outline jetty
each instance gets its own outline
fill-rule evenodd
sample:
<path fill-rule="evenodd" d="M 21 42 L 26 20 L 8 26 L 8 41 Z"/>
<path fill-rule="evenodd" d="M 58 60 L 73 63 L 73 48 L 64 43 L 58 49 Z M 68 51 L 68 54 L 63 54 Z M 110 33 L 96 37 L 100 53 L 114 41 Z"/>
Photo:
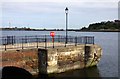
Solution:
<path fill-rule="evenodd" d="M 54 39 L 48 35 L 45 35 L 41 36 L 10 36 L 2 37 L 0 38 L 2 41 L 0 45 L 0 51 L 3 53 L 1 54 L 2 60 L 2 67 L 8 67 L 6 66 L 12 67 L 16 67 L 24 69 L 34 75 L 41 73 L 46 74 L 55 73 L 59 73 L 64 72 L 69 70 L 80 69 L 97 65 L 102 55 L 102 48 L 98 45 L 94 43 L 94 36 L 68 36 L 67 40 L 67 44 L 65 41 L 66 40 L 64 36 L 56 35 L 54 38 Z"/>

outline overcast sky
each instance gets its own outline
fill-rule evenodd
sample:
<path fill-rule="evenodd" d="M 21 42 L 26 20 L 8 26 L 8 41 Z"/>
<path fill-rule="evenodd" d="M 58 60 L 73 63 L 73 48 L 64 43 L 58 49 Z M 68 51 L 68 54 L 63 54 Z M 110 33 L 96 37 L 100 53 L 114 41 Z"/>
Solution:
<path fill-rule="evenodd" d="M 2 21 L 1 26 L 4 27 L 8 27 L 10 22 L 12 27 L 22 27 L 39 28 L 53 28 L 57 29 L 57 28 L 61 29 L 65 29 L 65 7 L 68 7 L 69 9 L 69 22 L 68 27 L 71 28 L 79 29 L 84 26 L 88 27 L 87 26 L 92 23 L 104 21 L 108 21 L 108 20 L 112 21 L 116 19 L 118 19 L 118 1 L 120 0 L 11 0 L 7 1 L 3 0 L 1 5 L 0 8 L 1 6 Z"/>

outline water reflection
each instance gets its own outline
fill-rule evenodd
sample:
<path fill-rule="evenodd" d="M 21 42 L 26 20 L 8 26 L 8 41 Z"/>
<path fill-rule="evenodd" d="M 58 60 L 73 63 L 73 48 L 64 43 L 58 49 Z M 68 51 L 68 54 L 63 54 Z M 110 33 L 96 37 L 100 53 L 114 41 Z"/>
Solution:
<path fill-rule="evenodd" d="M 95 66 L 94 67 L 82 69 L 75 70 L 69 71 L 62 73 L 56 74 L 52 74 L 48 75 L 42 74 L 39 75 L 38 78 L 35 79 L 60 79 L 58 78 L 62 79 L 60 78 L 65 79 L 69 79 L 67 78 L 76 79 L 82 79 L 80 78 L 87 79 L 101 79 L 100 76 L 98 68 Z"/>
<path fill-rule="evenodd" d="M 40 74 L 36 77 L 32 76 L 32 74 L 31 74 L 27 71 L 21 68 L 15 67 L 4 67 L 2 70 L 2 79 L 69 79 L 67 78 L 76 79 L 101 79 L 100 76 L 98 68 L 96 66 L 94 67 L 83 69 L 73 70 L 57 74 L 50 74 L 48 75 L 44 74 Z"/>
<path fill-rule="evenodd" d="M 4 67 L 2 70 L 2 78 L 0 79 L 33 79 L 33 78 L 32 74 L 31 74 L 27 71 L 24 69 L 16 67 L 11 67 L 7 66 L 9 67 Z"/>

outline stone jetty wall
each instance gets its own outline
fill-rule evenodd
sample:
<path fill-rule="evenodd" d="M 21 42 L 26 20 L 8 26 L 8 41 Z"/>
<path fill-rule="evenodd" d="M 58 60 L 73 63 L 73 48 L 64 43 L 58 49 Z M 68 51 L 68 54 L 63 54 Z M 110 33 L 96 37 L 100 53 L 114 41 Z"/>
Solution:
<path fill-rule="evenodd" d="M 2 66 L 1 64 L 2 67 L 11 66 L 22 68 L 28 71 L 32 74 L 37 74 L 38 72 L 38 49 L 28 49 L 30 50 L 24 49 L 26 50 L 15 50 L 17 51 L 14 50 L 10 51 L 6 51 L 2 52 Z"/>
<path fill-rule="evenodd" d="M 29 49 L 19 50 L 7 51 L 3 51 L 2 54 L 2 67 L 9 66 L 13 66 L 17 67 L 22 68 L 28 71 L 32 74 L 35 75 L 39 73 L 57 73 L 63 72 L 68 70 L 77 69 L 78 69 L 95 65 L 97 65 L 100 59 L 102 52 L 102 48 L 98 45 L 94 45 L 90 44 L 92 45 L 79 45 L 75 46 L 59 47 L 44 49 Z"/>
<path fill-rule="evenodd" d="M 77 69 L 81 69 L 81 68 L 93 66 L 98 64 L 99 61 L 102 53 L 102 48 L 100 46 L 96 45 L 89 44 L 88 46 L 88 43 L 85 47 L 85 45 L 71 46 L 63 47 L 59 47 L 52 49 L 51 48 L 47 49 L 40 49 L 38 50 L 39 64 L 39 71 L 42 73 L 57 73 L 64 72 L 68 70 Z"/>

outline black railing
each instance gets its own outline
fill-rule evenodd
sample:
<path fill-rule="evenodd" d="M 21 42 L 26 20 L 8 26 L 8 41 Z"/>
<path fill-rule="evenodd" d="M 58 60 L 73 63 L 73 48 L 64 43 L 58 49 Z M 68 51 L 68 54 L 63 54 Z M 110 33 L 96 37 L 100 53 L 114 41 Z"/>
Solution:
<path fill-rule="evenodd" d="M 8 36 L 0 37 L 0 47 L 1 45 L 0 51 L 1 49 L 3 50 L 14 49 L 18 49 L 33 48 L 41 48 L 39 47 L 47 48 L 52 47 L 54 48 L 58 46 L 65 46 L 65 47 L 69 45 L 73 45 L 77 46 L 79 44 L 94 44 L 94 36 L 79 36 L 81 37 L 68 36 L 67 41 L 67 45 L 66 42 L 65 44 L 66 40 L 65 36 L 56 35 L 54 38 L 54 42 L 52 41 L 52 37 L 51 37 L 48 35 L 42 35 L 38 36 L 38 35 L 36 36 Z"/>

